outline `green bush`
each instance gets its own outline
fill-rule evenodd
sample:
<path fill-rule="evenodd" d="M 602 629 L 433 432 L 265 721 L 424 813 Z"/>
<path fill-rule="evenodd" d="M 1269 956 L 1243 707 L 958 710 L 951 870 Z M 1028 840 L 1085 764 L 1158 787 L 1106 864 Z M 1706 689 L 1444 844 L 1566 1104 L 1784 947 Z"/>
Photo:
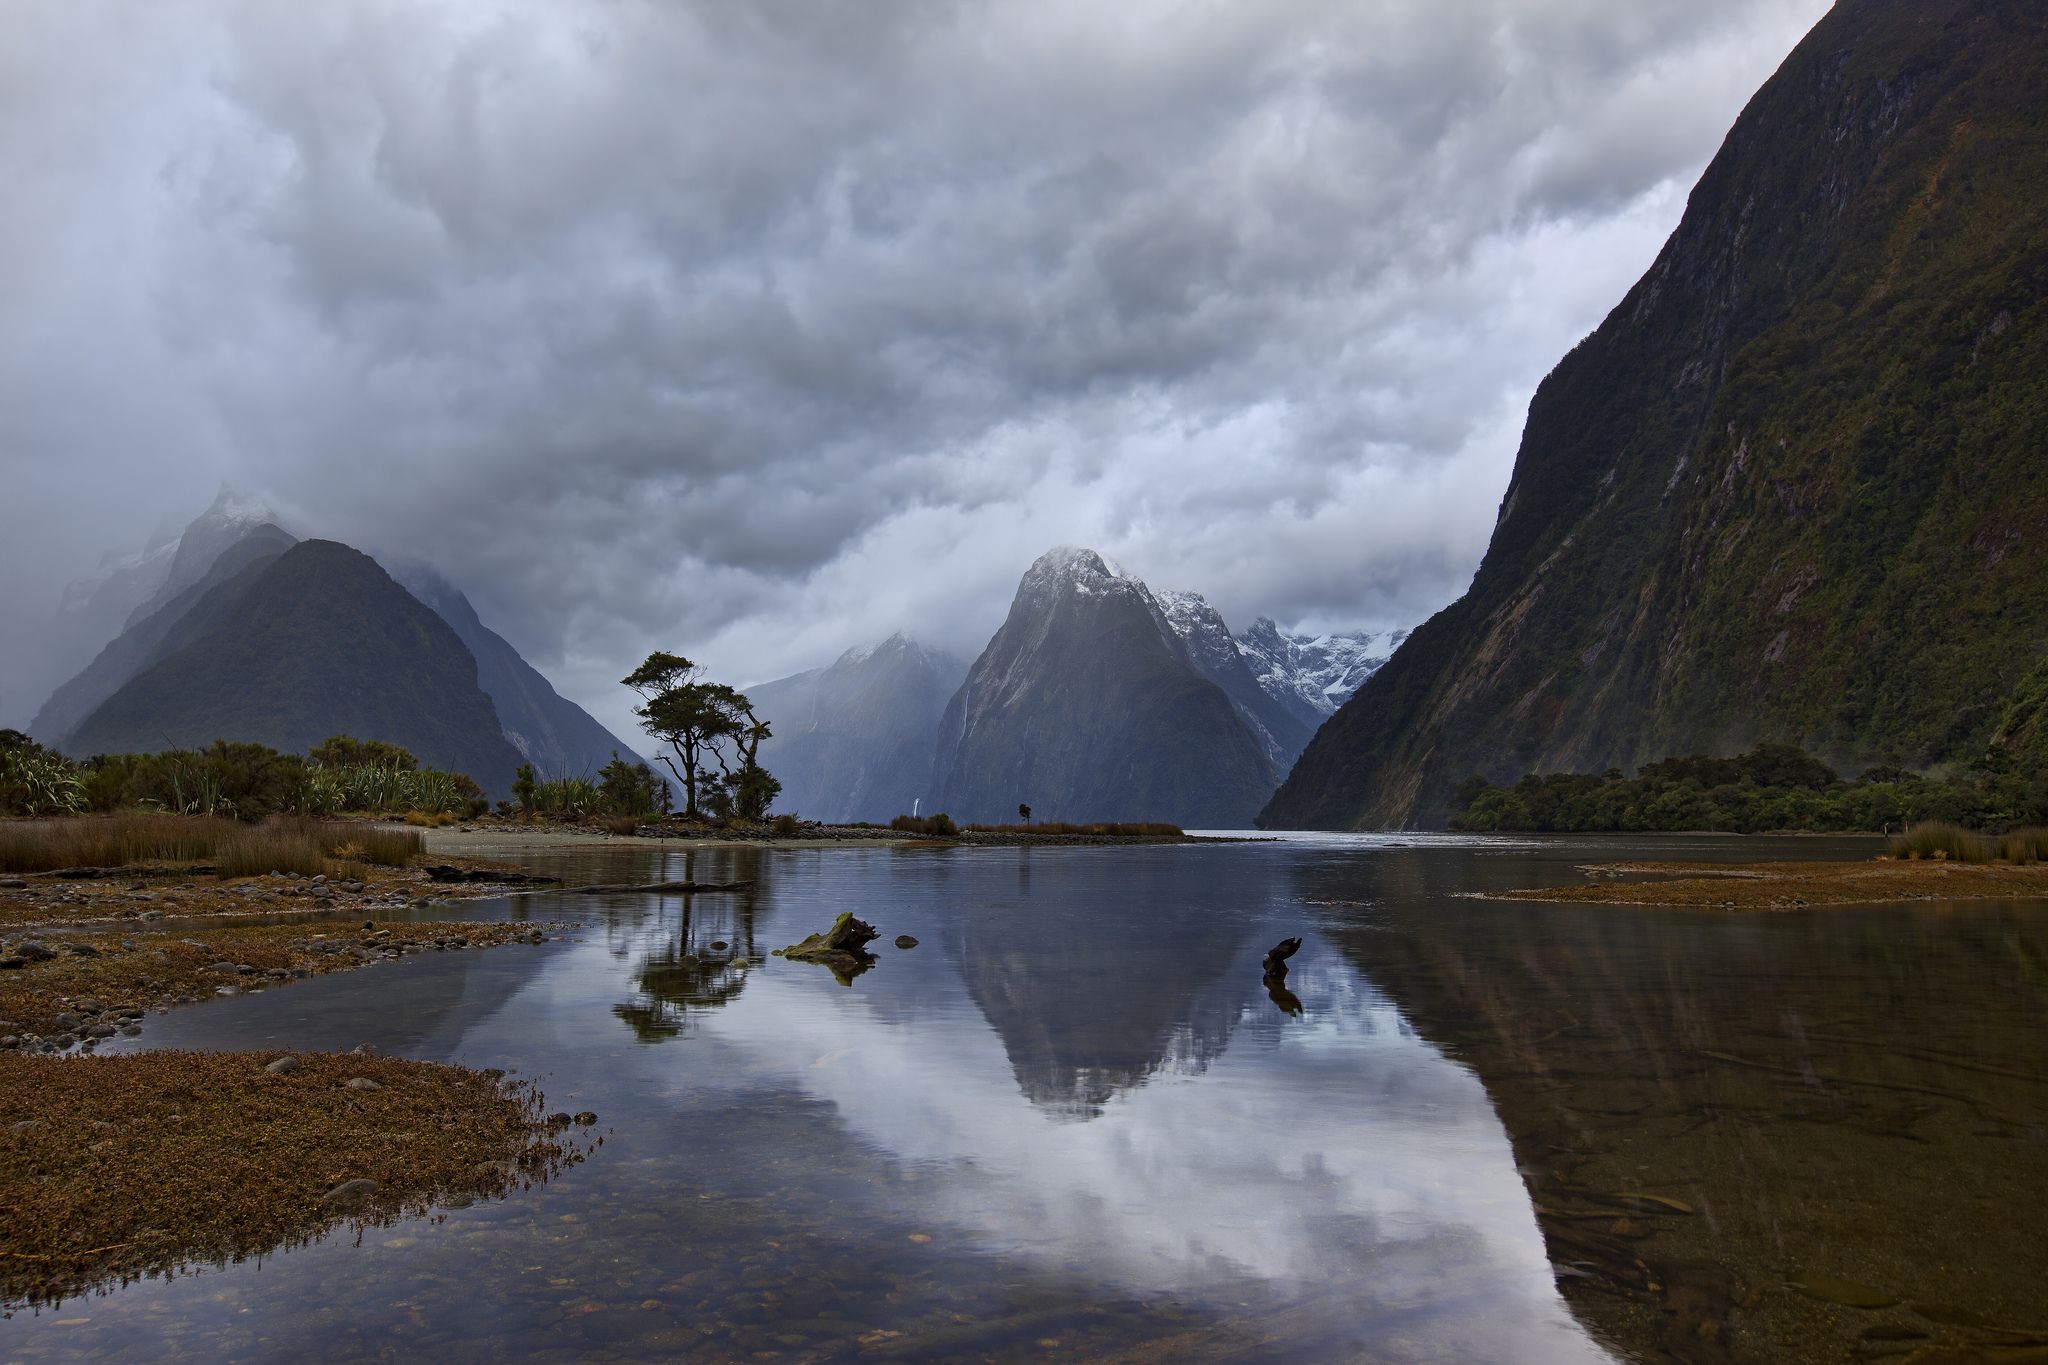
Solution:
<path fill-rule="evenodd" d="M 1529 774 L 1509 788 L 1475 777 L 1458 787 L 1452 829 L 1481 832 L 1713 831 L 1747 833 L 1781 830 L 1881 832 L 1931 820 L 1988 830 L 2048 822 L 2048 782 L 2042 775 L 1987 769 L 1941 779 L 1920 776 L 1894 766 L 1874 767 L 1854 782 L 1843 781 L 1823 765 L 1793 748 L 1766 746 L 1732 759 L 1684 758 L 1646 765 L 1632 778 L 1614 770 L 1599 774 Z"/>
<path fill-rule="evenodd" d="M 899 815 L 890 822 L 890 828 L 902 832 L 930 835 L 951 836 L 959 832 L 957 825 L 949 815 L 942 812 L 929 817 L 920 817 L 908 815 Z"/>
<path fill-rule="evenodd" d="M 63 756 L 40 745 L 17 730 L 0 730 L 0 814 L 39 815 L 74 813 L 86 807 L 86 793 L 78 770 Z"/>

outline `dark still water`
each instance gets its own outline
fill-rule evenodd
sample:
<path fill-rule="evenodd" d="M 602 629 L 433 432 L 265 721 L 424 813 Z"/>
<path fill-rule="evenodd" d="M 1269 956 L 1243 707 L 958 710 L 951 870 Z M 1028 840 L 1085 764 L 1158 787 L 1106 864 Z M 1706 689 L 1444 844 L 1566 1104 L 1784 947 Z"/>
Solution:
<path fill-rule="evenodd" d="M 507 1068 L 542 1085 L 552 1108 L 597 1110 L 605 1144 L 546 1188 L 166 1281 L 148 1281 L 0 1322 L 0 1360 L 107 1357 L 166 1359 L 1322 1359 L 1546 1362 L 1638 1355 L 1676 1359 L 2021 1358 L 2048 1343 L 2041 1291 L 2048 1254 L 2048 908 L 1886 908 L 1747 917 L 1474 901 L 1458 893 L 1575 879 L 1588 858 L 1841 853 L 1843 843 L 1730 841 L 1484 843 L 1312 840 L 1189 848 L 622 850 L 532 861 L 588 881 L 751 879 L 750 892 L 690 896 L 524 897 L 465 912 L 582 920 L 571 942 L 408 960 L 154 1018 L 142 1046 L 352 1048 Z M 879 965 L 853 981 L 768 956 L 847 909 L 880 927 Z M 1307 939 L 1281 996 L 1260 981 L 1262 952 L 1291 933 Z"/>

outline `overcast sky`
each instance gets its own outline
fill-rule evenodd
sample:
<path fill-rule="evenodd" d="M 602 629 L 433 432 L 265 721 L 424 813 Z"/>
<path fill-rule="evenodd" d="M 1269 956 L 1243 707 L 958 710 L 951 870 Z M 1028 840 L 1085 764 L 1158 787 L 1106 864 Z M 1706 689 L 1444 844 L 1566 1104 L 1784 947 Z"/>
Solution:
<path fill-rule="evenodd" d="M 0 632 L 18 641 L 107 550 L 133 550 L 161 518 L 195 515 L 224 479 L 269 497 L 296 531 L 435 560 L 557 685 L 618 728 L 629 724 L 615 679 L 656 646 L 689 654 L 736 683 L 808 668 L 898 628 L 971 657 L 994 629 L 1029 560 L 1063 541 L 1101 548 L 1155 585 L 1200 590 L 1240 629 L 1261 613 L 1306 628 L 1411 626 L 1462 592 L 1486 543 L 1534 384 L 1648 266 L 1735 113 L 1828 6 L 1809 0 L 1357 0 L 891 2 L 572 0 L 327 3 L 11 0 L 0 36 Z"/>

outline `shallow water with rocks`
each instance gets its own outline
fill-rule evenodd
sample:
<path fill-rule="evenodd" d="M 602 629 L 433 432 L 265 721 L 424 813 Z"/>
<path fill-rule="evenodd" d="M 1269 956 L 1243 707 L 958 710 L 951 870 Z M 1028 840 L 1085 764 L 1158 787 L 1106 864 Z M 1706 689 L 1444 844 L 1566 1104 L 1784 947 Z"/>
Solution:
<path fill-rule="evenodd" d="M 0 1361 L 71 1359 L 1304 1359 L 1531 1361 L 2011 1356 L 2034 1348 L 2048 1193 L 2048 910 L 2006 905 L 1879 907 L 1749 916 L 1471 900 L 1469 892 L 1581 880 L 1588 861 L 1859 856 L 1868 845 L 1840 840 L 1312 838 L 1267 843 L 1104 848 L 549 849 L 523 861 L 571 883 L 749 882 L 741 891 L 581 896 L 546 891 L 419 913 L 582 922 L 563 939 L 480 954 L 430 955 L 179 1009 L 101 1047 L 352 1049 L 504 1069 L 541 1085 L 551 1109 L 596 1114 L 590 1158 L 544 1186 L 244 1262 L 124 1286 L 0 1321 Z M 853 977 L 771 956 L 848 910 L 877 927 L 874 967 Z M 1283 984 L 1261 980 L 1265 950 L 1297 934 L 1305 940 Z"/>

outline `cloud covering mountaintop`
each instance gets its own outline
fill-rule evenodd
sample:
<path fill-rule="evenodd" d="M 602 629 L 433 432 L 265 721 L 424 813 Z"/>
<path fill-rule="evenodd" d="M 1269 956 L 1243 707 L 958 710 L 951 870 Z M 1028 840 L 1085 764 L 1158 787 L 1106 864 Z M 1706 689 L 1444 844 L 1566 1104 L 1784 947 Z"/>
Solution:
<path fill-rule="evenodd" d="M 613 681 L 653 646 L 681 649 L 742 683 L 814 666 L 900 627 L 971 657 L 1000 619 L 1019 571 L 1052 543 L 1098 544 L 1144 576 L 1202 591 L 1228 618 L 1335 627 L 1411 625 L 1463 589 L 1492 525 L 1530 389 L 1646 267 L 1735 111 L 1825 8 L 1819 0 L 1457 0 L 1243 4 L 921 3 L 869 6 L 511 0 L 441 5 L 34 1 L 13 7 L 0 53 L 0 413 L 0 468 L 10 490 L 0 630 L 24 631 L 108 548 L 138 545 L 166 510 L 190 516 L 223 478 L 268 496 L 306 533 L 433 560 L 525 654 L 616 729 L 627 723 Z"/>

